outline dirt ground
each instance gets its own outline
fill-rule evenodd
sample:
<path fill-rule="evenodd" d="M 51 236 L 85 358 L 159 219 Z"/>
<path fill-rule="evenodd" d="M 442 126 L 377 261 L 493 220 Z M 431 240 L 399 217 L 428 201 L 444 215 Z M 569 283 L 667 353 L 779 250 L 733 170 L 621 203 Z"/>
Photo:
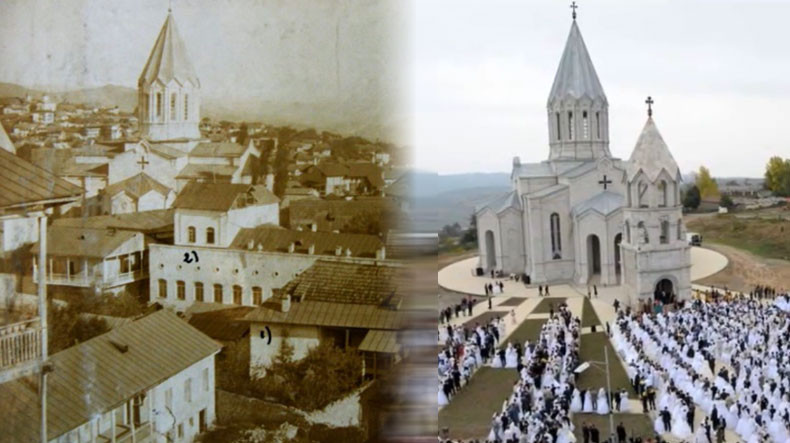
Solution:
<path fill-rule="evenodd" d="M 714 243 L 706 243 L 704 246 L 724 254 L 730 261 L 725 269 L 716 274 L 694 282 L 698 284 L 720 287 L 726 287 L 732 290 L 743 291 L 752 290 L 757 284 L 770 286 L 780 289 L 790 288 L 790 261 L 775 259 L 763 258 L 742 250 L 728 246 Z"/>

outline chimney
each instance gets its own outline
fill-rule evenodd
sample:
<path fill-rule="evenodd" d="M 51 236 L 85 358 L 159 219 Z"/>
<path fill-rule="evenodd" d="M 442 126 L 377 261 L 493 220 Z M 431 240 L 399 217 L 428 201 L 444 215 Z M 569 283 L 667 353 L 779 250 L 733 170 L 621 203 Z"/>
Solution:
<path fill-rule="evenodd" d="M 315 244 L 311 244 L 308 249 L 308 254 L 310 255 L 314 255 L 315 253 Z"/>
<path fill-rule="evenodd" d="M 346 251 L 346 257 L 351 257 L 352 253 L 351 249 L 349 248 L 347 248 Z"/>
<path fill-rule="evenodd" d="M 384 246 L 381 247 L 381 248 L 377 250 L 376 255 L 376 259 L 378 260 L 382 260 L 386 259 L 386 250 Z"/>
<path fill-rule="evenodd" d="M 313 223 L 312 222 L 311 227 L 312 232 L 317 232 L 317 223 Z"/>
<path fill-rule="evenodd" d="M 295 245 L 296 246 L 294 242 L 292 242 L 289 244 L 288 251 L 290 253 L 294 253 L 295 249 Z"/>
<path fill-rule="evenodd" d="M 248 242 L 247 246 L 249 250 L 253 250 L 255 245 L 253 239 L 250 239 Z"/>
<path fill-rule="evenodd" d="M 257 248 L 258 251 L 262 251 L 263 249 L 263 245 L 260 243 L 258 243 Z"/>
<path fill-rule="evenodd" d="M 281 303 L 281 308 L 282 312 L 287 313 L 289 312 L 291 304 L 291 298 L 289 294 L 287 294 L 282 298 Z"/>
<path fill-rule="evenodd" d="M 335 250 L 335 255 L 337 256 L 341 256 L 342 254 L 342 246 L 337 246 Z"/>

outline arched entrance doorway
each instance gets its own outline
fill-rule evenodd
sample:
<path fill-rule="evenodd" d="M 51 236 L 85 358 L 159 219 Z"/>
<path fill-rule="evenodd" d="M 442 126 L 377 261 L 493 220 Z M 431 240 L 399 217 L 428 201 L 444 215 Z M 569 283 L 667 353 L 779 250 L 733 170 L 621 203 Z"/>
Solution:
<path fill-rule="evenodd" d="M 601 266 L 600 243 L 599 239 L 597 235 L 592 234 L 587 237 L 588 270 L 588 277 L 591 278 L 595 276 L 599 276 L 601 273 Z"/>
<path fill-rule="evenodd" d="M 615 270 L 617 279 L 617 283 L 620 284 L 621 282 L 621 256 L 620 245 L 622 241 L 622 233 L 618 233 L 614 239 L 614 256 Z"/>
<path fill-rule="evenodd" d="M 672 302 L 674 298 L 674 289 L 672 281 L 666 278 L 659 280 L 656 284 L 654 295 L 655 299 L 656 300 L 666 304 Z"/>
<path fill-rule="evenodd" d="M 486 270 L 489 271 L 496 268 L 496 253 L 494 233 L 489 229 L 485 234 L 485 240 L 486 262 Z"/>

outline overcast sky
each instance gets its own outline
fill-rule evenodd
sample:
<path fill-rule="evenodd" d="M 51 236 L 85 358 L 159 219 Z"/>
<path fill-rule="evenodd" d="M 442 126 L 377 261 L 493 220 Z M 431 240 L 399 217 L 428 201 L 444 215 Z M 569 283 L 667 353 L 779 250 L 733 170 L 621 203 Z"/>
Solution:
<path fill-rule="evenodd" d="M 578 23 L 610 105 L 610 148 L 613 155 L 627 160 L 646 118 L 645 97 L 654 96 L 654 119 L 683 173 L 706 164 L 715 176 L 761 176 L 770 155 L 790 156 L 790 35 L 786 24 L 790 16 L 790 2 L 747 0 L 599 0 L 593 1 L 578 0 Z M 445 173 L 510 171 L 513 156 L 532 163 L 549 157 L 546 102 L 571 24 L 570 2 L 555 0 L 447 0 L 429 0 L 416 2 L 414 93 L 416 156 L 417 167 Z"/>
<path fill-rule="evenodd" d="M 179 30 L 201 81 L 203 96 L 245 100 L 251 98 L 278 102 L 337 102 L 379 108 L 408 95 L 401 80 L 406 77 L 403 57 L 412 13 L 397 0 L 172 0 L 173 13 Z M 1 0 L 0 5 L 0 80 L 30 87 L 50 87 L 65 89 L 113 84 L 136 88 L 137 80 L 167 15 L 168 0 Z"/>

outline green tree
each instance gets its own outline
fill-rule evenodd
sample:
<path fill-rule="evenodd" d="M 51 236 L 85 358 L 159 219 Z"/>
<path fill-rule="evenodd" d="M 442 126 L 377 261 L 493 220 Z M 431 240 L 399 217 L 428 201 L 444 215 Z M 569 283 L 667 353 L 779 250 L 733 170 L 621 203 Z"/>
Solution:
<path fill-rule="evenodd" d="M 712 177 L 709 170 L 704 166 L 700 166 L 700 168 L 696 178 L 696 186 L 698 189 L 702 198 L 715 198 L 719 196 L 718 187 L 716 181 Z"/>
<path fill-rule="evenodd" d="M 765 187 L 777 195 L 782 196 L 790 196 L 790 159 L 783 160 L 781 157 L 775 156 L 768 160 L 766 167 L 765 176 Z"/>
<path fill-rule="evenodd" d="M 368 210 L 357 213 L 350 218 L 343 228 L 343 232 L 358 234 L 380 235 L 382 232 L 382 223 L 381 223 L 383 215 L 381 211 L 373 210 Z"/>
<path fill-rule="evenodd" d="M 701 200 L 700 192 L 696 185 L 692 185 L 685 193 L 683 199 L 683 206 L 690 209 L 696 209 L 699 207 Z"/>
<path fill-rule="evenodd" d="M 723 194 L 720 199 L 719 204 L 719 206 L 729 209 L 730 209 L 734 206 L 734 202 L 733 201 L 729 195 Z"/>
<path fill-rule="evenodd" d="M 478 239 L 477 236 L 476 215 L 472 214 L 470 218 L 470 226 L 465 232 L 462 237 L 461 242 L 466 244 L 477 243 Z"/>

